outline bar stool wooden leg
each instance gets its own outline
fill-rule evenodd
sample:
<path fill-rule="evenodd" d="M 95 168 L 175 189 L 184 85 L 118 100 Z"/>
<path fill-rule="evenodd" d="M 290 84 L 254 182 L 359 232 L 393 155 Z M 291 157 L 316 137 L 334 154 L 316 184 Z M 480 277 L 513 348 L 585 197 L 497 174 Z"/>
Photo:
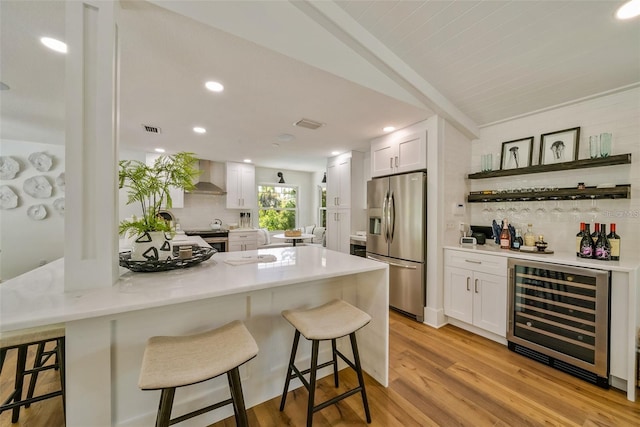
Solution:
<path fill-rule="evenodd" d="M 312 352 L 310 372 L 309 388 L 309 392 L 307 414 L 307 427 L 312 427 L 314 408 L 316 381 L 317 368 L 319 345 L 319 340 L 312 340 Z"/>
<path fill-rule="evenodd" d="M 296 354 L 300 336 L 300 333 L 297 329 L 295 332 L 293 344 L 285 382 L 284 389 L 283 393 L 281 398 L 280 411 L 283 411 L 285 404 L 289 386 L 292 375 Z"/>
<path fill-rule="evenodd" d="M 350 338 L 354 360 L 355 365 L 362 397 L 364 407 L 366 416 L 367 423 L 371 423 L 371 417 L 368 404 L 368 400 L 366 394 L 364 379 L 362 372 L 358 350 L 357 345 L 355 332 L 350 334 Z"/>
<path fill-rule="evenodd" d="M 159 407 L 156 422 L 156 427 L 168 427 L 170 422 L 171 412 L 175 394 L 175 388 L 165 388 L 167 389 L 162 389 Z"/>
<path fill-rule="evenodd" d="M 239 370 L 237 367 L 227 372 L 228 379 L 233 405 L 237 427 L 248 427 L 248 420 L 244 401 L 240 377 Z"/>
<path fill-rule="evenodd" d="M 338 388 L 339 386 L 338 369 L 337 358 L 336 339 L 332 339 L 331 341 L 332 347 L 333 368 L 334 374 L 334 379 L 335 387 Z"/>

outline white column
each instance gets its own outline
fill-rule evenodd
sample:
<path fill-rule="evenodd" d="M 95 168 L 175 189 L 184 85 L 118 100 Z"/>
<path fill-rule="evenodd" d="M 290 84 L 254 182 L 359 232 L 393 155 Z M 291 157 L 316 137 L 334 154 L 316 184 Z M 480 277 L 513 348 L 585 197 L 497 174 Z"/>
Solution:
<path fill-rule="evenodd" d="M 118 271 L 117 254 L 117 183 L 116 104 L 116 62 L 117 28 L 115 22 L 116 2 L 109 1 L 66 1 L 66 36 L 68 47 L 66 67 L 66 192 L 65 227 L 65 291 L 112 286 L 116 280 Z"/>

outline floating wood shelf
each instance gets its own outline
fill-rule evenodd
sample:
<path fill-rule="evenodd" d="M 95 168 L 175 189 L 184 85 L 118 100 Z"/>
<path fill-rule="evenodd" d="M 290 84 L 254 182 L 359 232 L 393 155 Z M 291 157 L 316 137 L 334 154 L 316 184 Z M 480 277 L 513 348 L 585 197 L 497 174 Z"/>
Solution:
<path fill-rule="evenodd" d="M 537 165 L 515 169 L 501 170 L 475 173 L 467 175 L 469 179 L 480 179 L 520 175 L 538 173 L 557 171 L 563 171 L 575 169 L 610 166 L 612 165 L 631 164 L 631 153 L 593 159 L 585 159 L 567 162 L 545 165 Z"/>
<path fill-rule="evenodd" d="M 575 200 L 606 199 L 621 199 L 630 198 L 631 187 L 630 183 L 608 188 L 586 187 L 585 189 L 569 188 L 560 188 L 555 190 L 539 191 L 513 192 L 506 192 L 486 194 L 469 194 L 467 201 L 471 203 L 498 202 L 503 202 L 559 200 Z"/>

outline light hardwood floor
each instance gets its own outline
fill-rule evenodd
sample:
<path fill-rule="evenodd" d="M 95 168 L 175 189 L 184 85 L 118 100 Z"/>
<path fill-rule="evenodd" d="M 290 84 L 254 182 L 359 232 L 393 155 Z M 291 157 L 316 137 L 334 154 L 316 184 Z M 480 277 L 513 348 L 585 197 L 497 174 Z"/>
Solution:
<path fill-rule="evenodd" d="M 446 326 L 437 330 L 390 312 L 390 385 L 386 389 L 367 376 L 366 383 L 372 418 L 372 426 L 388 427 L 435 426 L 640 426 L 640 402 L 628 402 L 624 393 L 615 389 L 605 390 L 509 351 L 506 347 L 452 326 Z M 279 412 L 279 398 L 275 398 L 248 410 L 250 425 L 257 427 L 305 426 L 307 391 L 301 388 L 289 393 L 284 412 Z M 314 414 L 314 426 L 365 426 L 364 413 L 358 394 Z M 60 397 L 38 403 L 23 411 L 17 426 L 54 427 L 63 425 Z M 340 372 L 341 388 L 334 389 L 330 376 L 320 381 L 316 399 L 323 400 L 355 385 L 356 379 L 349 368 Z M 11 380 L 9 373 L 3 371 L 0 382 L 4 394 Z M 10 415 L 4 412 L 0 417 L 0 426 L 10 426 Z M 217 427 L 236 426 L 231 417 L 212 426 Z M 58 384 L 54 373 L 46 372 L 52 377 L 46 382 L 50 388 Z"/>

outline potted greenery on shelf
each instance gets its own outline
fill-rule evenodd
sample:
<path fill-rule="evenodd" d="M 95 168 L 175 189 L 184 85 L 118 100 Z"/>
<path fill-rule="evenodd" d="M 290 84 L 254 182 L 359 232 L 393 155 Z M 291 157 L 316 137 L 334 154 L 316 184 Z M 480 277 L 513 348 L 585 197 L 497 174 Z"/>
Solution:
<path fill-rule="evenodd" d="M 139 203 L 142 211 L 142 217 L 121 221 L 119 227 L 119 234 L 127 234 L 134 239 L 131 256 L 131 260 L 148 260 L 171 259 L 171 252 L 168 240 L 172 231 L 172 225 L 159 216 L 161 209 L 173 207 L 170 192 L 170 188 L 179 188 L 185 190 L 190 190 L 194 188 L 193 180 L 199 176 L 200 171 L 194 167 L 196 160 L 193 153 L 181 152 L 176 154 L 159 156 L 151 166 L 135 160 L 124 160 L 119 162 L 119 187 L 127 190 L 127 204 Z"/>

